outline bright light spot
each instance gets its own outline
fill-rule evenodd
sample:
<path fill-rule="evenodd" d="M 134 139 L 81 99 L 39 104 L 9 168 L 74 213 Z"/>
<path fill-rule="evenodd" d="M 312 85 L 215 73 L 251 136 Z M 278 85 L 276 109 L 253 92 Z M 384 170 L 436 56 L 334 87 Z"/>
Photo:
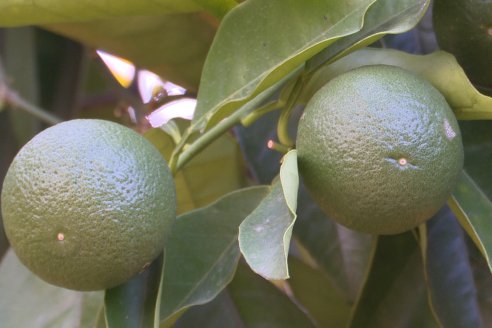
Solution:
<path fill-rule="evenodd" d="M 132 107 L 128 107 L 127 110 L 129 116 L 132 122 L 136 123 L 137 122 L 137 118 L 135 109 Z"/>
<path fill-rule="evenodd" d="M 57 236 L 57 240 L 60 241 L 64 241 L 65 238 L 63 233 L 58 233 Z"/>
<path fill-rule="evenodd" d="M 138 87 L 142 101 L 145 103 L 147 103 L 151 101 L 156 91 L 164 87 L 164 83 L 159 76 L 147 70 L 143 70 L 138 72 Z"/>
<path fill-rule="evenodd" d="M 455 138 L 456 137 L 456 133 L 453 129 L 449 123 L 447 119 L 444 120 L 444 125 L 445 133 L 448 139 L 451 140 Z"/>
<path fill-rule="evenodd" d="M 400 158 L 398 161 L 399 165 L 403 166 L 407 165 L 408 161 L 407 163 L 407 159 L 403 158 Z"/>
<path fill-rule="evenodd" d="M 273 149 L 275 145 L 274 141 L 273 140 L 269 140 L 267 143 L 267 147 L 270 149 Z"/>
<path fill-rule="evenodd" d="M 146 117 L 153 128 L 159 127 L 165 124 L 170 120 L 174 118 L 178 117 L 190 120 L 193 118 L 194 113 L 196 105 L 196 99 L 188 98 L 184 98 L 179 100 L 173 101 L 162 106 L 157 109 L 150 114 Z"/>
<path fill-rule="evenodd" d="M 164 85 L 165 90 L 167 91 L 168 95 L 172 96 L 175 95 L 183 95 L 186 93 L 186 89 L 183 88 L 171 82 L 165 82 Z"/>
<path fill-rule="evenodd" d="M 186 93 L 185 89 L 177 85 L 170 82 L 165 82 L 157 75 L 149 71 L 145 70 L 141 70 L 138 74 L 138 88 L 143 102 L 148 103 L 154 97 L 156 92 L 163 88 L 169 96 L 178 95 L 182 95 Z"/>
<path fill-rule="evenodd" d="M 101 50 L 97 50 L 97 53 L 101 58 L 112 74 L 115 78 L 122 86 L 126 88 L 130 86 L 135 76 L 136 69 L 134 65 L 129 61 L 115 56 L 105 52 Z"/>

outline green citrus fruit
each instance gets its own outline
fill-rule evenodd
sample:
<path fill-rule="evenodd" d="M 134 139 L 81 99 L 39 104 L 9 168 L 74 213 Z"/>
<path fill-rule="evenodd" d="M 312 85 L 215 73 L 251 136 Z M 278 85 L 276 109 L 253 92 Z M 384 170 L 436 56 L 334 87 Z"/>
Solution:
<path fill-rule="evenodd" d="M 428 219 L 439 210 L 448 198 L 457 180 L 463 165 L 463 151 L 460 130 L 454 115 L 443 96 L 427 81 L 400 68 L 382 65 L 361 67 L 343 74 L 333 79 L 320 89 L 308 103 L 299 123 L 297 144 L 300 172 L 313 198 L 328 215 L 340 223 L 355 230 L 375 234 L 394 234 L 409 230 Z"/>
<path fill-rule="evenodd" d="M 38 134 L 22 148 L 13 161 L 6 175 L 1 196 L 3 218 L 6 235 L 19 258 L 30 270 L 49 283 L 75 290 L 97 290 L 110 288 L 124 282 L 143 269 L 162 252 L 167 237 L 175 218 L 175 193 L 173 181 L 167 165 L 157 150 L 141 136 L 130 129 L 112 122 L 97 120 L 73 120 L 50 127 Z"/>
<path fill-rule="evenodd" d="M 435 0 L 433 8 L 433 22 L 438 43 L 441 48 L 455 55 L 458 61 L 465 71 L 472 82 L 481 87 L 483 91 L 492 93 L 492 0 Z"/>

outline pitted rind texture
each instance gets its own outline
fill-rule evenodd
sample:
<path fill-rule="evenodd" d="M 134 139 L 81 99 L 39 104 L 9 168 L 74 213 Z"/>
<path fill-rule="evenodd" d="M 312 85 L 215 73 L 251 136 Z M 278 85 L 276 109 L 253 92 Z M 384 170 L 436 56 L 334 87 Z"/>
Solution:
<path fill-rule="evenodd" d="M 308 103 L 299 123 L 297 145 L 300 171 L 309 192 L 328 216 L 351 229 L 374 234 L 395 234 L 414 228 L 431 217 L 443 206 L 455 186 L 463 165 L 463 149 L 460 130 L 453 112 L 442 95 L 427 81 L 400 68 L 382 65 L 374 65 L 356 69 L 336 77 L 319 90 Z"/>
<path fill-rule="evenodd" d="M 6 235 L 19 258 L 30 270 L 49 283 L 75 290 L 97 290 L 110 288 L 124 282 L 140 271 L 161 253 L 176 216 L 174 183 L 166 163 L 158 151 L 144 138 L 130 129 L 112 122 L 97 120 L 72 120 L 44 130 L 27 143 L 16 156 L 6 175 L 2 192 L 2 212 Z"/>

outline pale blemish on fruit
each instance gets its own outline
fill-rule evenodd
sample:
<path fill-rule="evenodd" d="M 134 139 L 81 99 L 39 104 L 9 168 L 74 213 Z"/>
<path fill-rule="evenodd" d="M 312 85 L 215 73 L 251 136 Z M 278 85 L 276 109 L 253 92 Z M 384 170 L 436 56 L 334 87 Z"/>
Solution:
<path fill-rule="evenodd" d="M 444 128 L 446 136 L 449 140 L 451 140 L 455 138 L 457 134 L 451 126 L 448 120 L 446 118 L 444 121 Z"/>
<path fill-rule="evenodd" d="M 62 234 L 61 232 L 57 234 L 57 240 L 60 241 L 64 241 L 65 237 L 63 233 Z"/>

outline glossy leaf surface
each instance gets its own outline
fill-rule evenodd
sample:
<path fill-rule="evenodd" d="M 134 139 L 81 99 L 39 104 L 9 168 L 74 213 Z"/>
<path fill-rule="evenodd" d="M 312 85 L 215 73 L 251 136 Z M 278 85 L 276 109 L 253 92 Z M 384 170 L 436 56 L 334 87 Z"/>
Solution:
<path fill-rule="evenodd" d="M 211 300 L 232 280 L 240 254 L 239 247 L 237 242 L 239 225 L 257 206 L 264 197 L 268 191 L 268 187 L 252 187 L 228 194 L 211 205 L 179 216 L 175 224 L 166 248 L 166 253 L 161 289 L 160 317 L 162 321 L 167 320 L 177 313 L 191 306 L 205 303 Z"/>
<path fill-rule="evenodd" d="M 364 13 L 375 0 L 357 0 L 348 2 L 311 0 L 307 1 L 287 0 L 250 0 L 233 9 L 222 21 L 207 58 L 203 71 L 194 122 L 207 115 L 207 126 L 212 126 L 258 94 L 274 84 L 299 67 L 305 61 L 339 38 L 356 32 L 361 29 Z M 285 33 L 285 22 L 288 22 L 289 33 Z"/>
<path fill-rule="evenodd" d="M 360 48 L 371 44 L 386 34 L 393 34 L 402 33 L 411 29 L 417 24 L 424 14 L 429 5 L 430 0 L 401 0 L 397 1 L 389 0 L 377 0 L 374 5 L 370 7 L 365 16 L 363 28 L 358 32 L 352 35 L 337 41 L 331 46 L 315 57 L 308 63 L 309 68 L 317 68 L 324 62 L 330 62 Z"/>
<path fill-rule="evenodd" d="M 269 193 L 252 213 L 241 223 L 239 231 L 239 243 L 241 251 L 247 262 L 255 272 L 267 279 L 285 279 L 289 278 L 287 260 L 293 225 L 296 219 L 297 197 L 299 181 L 297 167 L 297 153 L 294 149 L 284 156 L 280 172 L 280 179 L 273 184 Z"/>

